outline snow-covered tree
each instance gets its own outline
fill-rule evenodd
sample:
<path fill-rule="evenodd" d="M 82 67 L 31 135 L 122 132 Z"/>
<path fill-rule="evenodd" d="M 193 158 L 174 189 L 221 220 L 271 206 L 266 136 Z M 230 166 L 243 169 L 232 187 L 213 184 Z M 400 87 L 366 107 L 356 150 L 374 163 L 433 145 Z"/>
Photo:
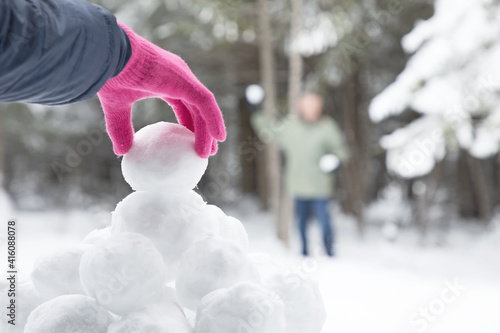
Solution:
<path fill-rule="evenodd" d="M 395 81 L 373 99 L 369 109 L 371 120 L 378 122 L 390 116 L 402 113 L 406 108 L 416 111 L 422 115 L 405 127 L 383 137 L 380 142 L 387 151 L 387 168 L 401 177 L 412 178 L 428 174 L 434 168 L 435 163 L 443 159 L 447 151 L 461 148 L 467 151 L 473 156 L 482 159 L 498 153 L 500 145 L 500 0 L 479 0 L 475 1 L 459 0 L 437 0 L 435 4 L 435 13 L 430 19 L 418 23 L 412 31 L 403 38 L 402 45 L 406 52 L 413 53 L 405 68 Z"/>

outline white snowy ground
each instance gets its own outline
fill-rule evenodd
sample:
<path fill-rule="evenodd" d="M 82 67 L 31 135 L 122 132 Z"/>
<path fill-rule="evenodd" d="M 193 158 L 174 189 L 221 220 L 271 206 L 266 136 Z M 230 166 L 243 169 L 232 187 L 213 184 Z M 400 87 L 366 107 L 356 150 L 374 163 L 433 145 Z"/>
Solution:
<path fill-rule="evenodd" d="M 297 276 L 310 273 L 318 279 L 328 311 L 328 317 L 323 333 L 410 333 L 417 332 L 440 333 L 496 333 L 500 332 L 500 221 L 496 222 L 496 231 L 485 234 L 476 229 L 463 227 L 449 235 L 445 246 L 419 246 L 417 237 L 411 232 L 403 232 L 395 243 L 385 241 L 377 228 L 370 228 L 365 241 L 359 241 L 355 234 L 354 224 L 349 218 L 336 213 L 337 236 L 338 240 L 337 257 L 332 260 L 321 255 L 319 230 L 314 223 L 310 230 L 312 248 L 317 248 L 318 254 L 307 260 L 298 256 L 298 245 L 295 232 L 291 247 L 288 251 L 275 240 L 270 215 L 258 212 L 253 202 L 247 202 L 236 209 L 225 209 L 226 213 L 242 220 L 250 236 L 251 251 L 266 252 L 280 262 L 290 265 Z M 10 215 L 18 221 L 19 229 L 18 233 L 19 247 L 18 260 L 20 275 L 28 275 L 37 256 L 55 249 L 80 242 L 87 233 L 96 228 L 101 228 L 110 222 L 110 214 L 106 212 L 55 211 L 51 212 L 15 212 Z M 0 258 L 6 258 L 5 245 L 2 238 L 0 253 Z M 5 259 L 0 268 L 5 271 Z"/>

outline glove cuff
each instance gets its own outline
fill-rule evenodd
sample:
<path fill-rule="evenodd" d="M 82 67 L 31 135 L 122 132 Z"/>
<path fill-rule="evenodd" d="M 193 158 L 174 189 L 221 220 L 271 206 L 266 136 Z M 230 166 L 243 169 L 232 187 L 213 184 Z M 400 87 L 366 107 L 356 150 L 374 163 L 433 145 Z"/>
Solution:
<path fill-rule="evenodd" d="M 108 80 L 102 90 L 124 88 L 140 88 L 144 86 L 144 82 L 148 82 L 152 78 L 158 75 L 155 71 L 157 62 L 158 52 L 157 46 L 132 31 L 129 27 L 118 21 L 118 25 L 124 30 L 130 41 L 132 49 L 132 54 L 124 69 L 116 76 Z"/>

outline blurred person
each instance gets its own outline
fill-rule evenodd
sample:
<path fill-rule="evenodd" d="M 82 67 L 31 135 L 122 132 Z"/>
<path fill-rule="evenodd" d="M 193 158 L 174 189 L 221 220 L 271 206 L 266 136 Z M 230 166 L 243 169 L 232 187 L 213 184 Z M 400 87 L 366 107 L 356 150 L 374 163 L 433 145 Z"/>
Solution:
<path fill-rule="evenodd" d="M 323 241 L 327 255 L 334 256 L 334 249 L 335 233 L 328 208 L 330 200 L 334 193 L 334 184 L 333 173 L 321 169 L 320 162 L 324 157 L 334 153 L 340 162 L 345 162 L 349 156 L 343 134 L 335 121 L 330 117 L 323 114 L 323 100 L 320 95 L 308 93 L 302 96 L 299 101 L 299 115 L 290 115 L 274 124 L 261 111 L 252 116 L 252 124 L 258 136 L 264 141 L 268 139 L 275 140 L 283 148 L 286 160 L 285 170 L 286 190 L 293 198 L 302 245 L 302 255 L 306 256 L 309 254 L 307 233 L 307 223 L 311 214 L 315 215 L 321 226 Z"/>
<path fill-rule="evenodd" d="M 136 34 L 129 28 L 120 22 L 106 9 L 83 0 L 0 0 L 0 102 L 19 102 L 57 105 L 73 103 L 90 99 L 97 93 L 104 109 L 107 131 L 113 143 L 114 152 L 118 155 L 125 155 L 132 145 L 134 133 L 131 118 L 132 106 L 135 101 L 151 97 L 161 98 L 171 105 L 179 122 L 195 133 L 197 154 L 205 158 L 216 153 L 218 141 L 223 141 L 226 135 L 223 119 L 213 94 L 202 85 L 180 57 L 162 49 Z"/>

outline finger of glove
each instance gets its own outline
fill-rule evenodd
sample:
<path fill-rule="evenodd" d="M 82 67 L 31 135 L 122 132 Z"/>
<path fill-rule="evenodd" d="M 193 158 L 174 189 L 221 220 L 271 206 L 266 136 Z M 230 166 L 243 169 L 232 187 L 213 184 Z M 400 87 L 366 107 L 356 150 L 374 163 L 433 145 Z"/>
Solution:
<path fill-rule="evenodd" d="M 197 108 L 199 113 L 203 118 L 207 124 L 207 128 L 212 137 L 219 141 L 224 141 L 226 137 L 226 131 L 222 114 L 212 93 L 204 87 L 197 94 L 197 96 L 193 97 L 191 103 Z"/>
<path fill-rule="evenodd" d="M 195 133 L 195 138 L 197 137 L 196 134 L 205 135 L 211 136 L 209 134 L 205 134 L 206 123 L 203 124 L 204 120 L 199 116 L 197 117 L 199 122 L 200 122 L 200 126 L 198 126 L 198 130 L 194 129 L 193 115 L 199 115 L 199 111 L 196 107 L 192 106 L 189 108 L 181 101 L 179 100 L 168 98 L 164 99 L 173 106 L 175 111 L 176 110 L 180 112 L 176 113 L 180 124 L 184 125 L 183 121 L 187 121 L 188 125 L 186 127 Z M 209 139 L 211 143 L 210 146 L 210 155 L 214 155 L 217 151 L 217 142 L 210 137 Z M 200 156 L 205 156 L 205 151 L 202 151 Z M 197 133 L 201 129 L 202 133 Z M 199 142 L 195 143 L 198 145 Z M 199 150 L 199 146 L 197 146 Z"/>
<path fill-rule="evenodd" d="M 198 155 L 203 158 L 208 158 L 212 149 L 212 139 L 210 135 L 207 130 L 206 124 L 203 118 L 198 116 L 194 118 L 195 130 L 194 132 L 195 136 L 195 149 Z"/>
<path fill-rule="evenodd" d="M 197 106 L 202 113 L 199 113 L 207 125 L 206 127 L 211 136 L 220 141 L 225 140 L 226 134 L 223 118 L 221 112 L 213 95 L 196 77 L 191 71 L 185 62 L 178 56 L 160 48 L 148 42 L 146 42 L 150 47 L 152 52 L 155 53 L 154 61 L 155 65 L 150 69 L 158 76 L 154 79 L 143 82 L 143 86 L 134 88 L 148 93 L 152 96 L 162 96 L 171 99 L 181 100 L 189 110 L 192 110 L 191 105 Z M 193 119 L 196 116 L 191 113 Z"/>
<path fill-rule="evenodd" d="M 213 139 L 212 142 L 211 150 L 210 155 L 212 156 L 216 154 L 218 150 L 218 144 L 217 140 Z"/>
<path fill-rule="evenodd" d="M 191 115 L 191 112 L 184 103 L 180 100 L 175 99 L 171 98 L 163 98 L 163 100 L 169 104 L 172 108 L 174 112 L 179 123 L 187 128 L 194 133 L 195 129 L 193 119 Z"/>
<path fill-rule="evenodd" d="M 129 151 L 133 143 L 134 135 L 134 131 L 132 123 L 132 103 L 117 103 L 116 100 L 110 102 L 107 98 L 103 97 L 103 95 L 98 95 L 103 108 L 106 122 L 106 128 L 113 144 L 113 149 L 116 155 L 124 155 Z"/>
<path fill-rule="evenodd" d="M 214 96 L 196 77 L 191 71 L 185 62 L 178 56 L 162 49 L 157 50 L 162 55 L 161 68 L 163 73 L 169 73 L 164 79 L 159 80 L 160 84 L 150 87 L 152 93 L 158 93 L 167 98 L 180 100 L 191 110 L 191 106 L 196 106 L 207 125 L 207 128 L 212 137 L 220 141 L 224 141 L 226 137 L 226 132 L 221 111 L 218 106 Z M 191 114 L 192 118 L 195 115 Z"/>

